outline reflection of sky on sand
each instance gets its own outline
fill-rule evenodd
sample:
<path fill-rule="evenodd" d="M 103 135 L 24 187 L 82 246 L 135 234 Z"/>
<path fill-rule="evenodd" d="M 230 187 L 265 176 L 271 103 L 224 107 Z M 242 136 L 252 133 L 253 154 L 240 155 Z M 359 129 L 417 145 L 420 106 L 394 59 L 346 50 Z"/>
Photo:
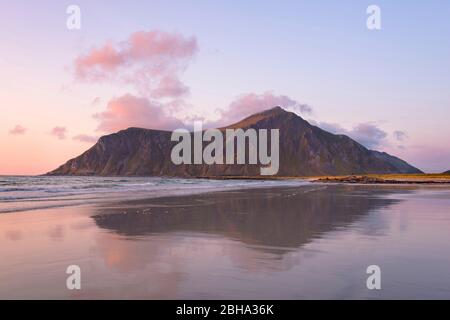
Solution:
<path fill-rule="evenodd" d="M 450 297 L 450 215 L 449 189 L 427 189 L 332 186 L 311 191 L 311 187 L 200 195 L 187 198 L 153 199 L 151 203 L 136 201 L 108 207 L 74 207 L 32 212 L 0 215 L 0 294 L 1 298 L 190 298 L 198 299 L 227 298 L 446 298 Z M 82 290 L 73 294 L 65 289 L 65 267 L 77 263 L 82 269 Z M 365 286 L 366 266 L 377 263 L 382 269 L 382 291 L 368 291 Z"/>

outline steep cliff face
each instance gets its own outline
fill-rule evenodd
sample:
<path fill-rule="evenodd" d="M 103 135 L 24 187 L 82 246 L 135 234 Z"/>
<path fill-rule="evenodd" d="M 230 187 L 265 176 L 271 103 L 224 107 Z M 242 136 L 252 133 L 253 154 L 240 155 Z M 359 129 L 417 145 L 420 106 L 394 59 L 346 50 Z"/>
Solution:
<path fill-rule="evenodd" d="M 279 129 L 280 135 L 280 166 L 277 176 L 343 175 L 348 174 L 383 173 L 420 173 L 421 171 L 402 160 L 386 153 L 369 150 L 345 135 L 334 135 L 310 124 L 295 114 L 277 107 L 272 109 L 253 115 L 237 123 L 221 129 L 246 129 L 250 128 L 259 129 Z M 260 175 L 260 165 L 205 165 L 174 165 L 171 160 L 171 152 L 176 143 L 171 141 L 171 132 L 136 128 L 130 128 L 114 134 L 102 137 L 94 146 L 78 157 L 71 160 L 48 174 L 51 175 L 91 175 L 114 176 L 174 176 L 187 177 L 252 176 Z"/>

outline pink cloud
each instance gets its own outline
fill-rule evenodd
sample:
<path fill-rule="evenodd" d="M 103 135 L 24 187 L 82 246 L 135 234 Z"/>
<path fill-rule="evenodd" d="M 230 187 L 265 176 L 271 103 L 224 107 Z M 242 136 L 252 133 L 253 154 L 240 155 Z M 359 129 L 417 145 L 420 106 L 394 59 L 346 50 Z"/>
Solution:
<path fill-rule="evenodd" d="M 125 63 L 125 57 L 118 52 L 114 46 L 110 41 L 100 48 L 94 48 L 86 55 L 78 57 L 75 62 L 75 68 L 76 76 L 81 79 L 87 79 L 89 78 L 97 80 L 101 78 L 105 77 L 110 73 L 114 71 L 121 65 Z"/>
<path fill-rule="evenodd" d="M 81 135 L 74 136 L 72 139 L 76 141 L 87 143 L 96 143 L 99 138 L 100 137 L 94 136 L 92 136 L 84 134 L 79 134 Z"/>
<path fill-rule="evenodd" d="M 89 81 L 117 81 L 133 85 L 142 95 L 158 98 L 176 98 L 184 95 L 189 92 L 188 88 L 180 81 L 179 76 L 199 49 L 195 37 L 187 38 L 179 34 L 173 34 L 157 30 L 148 32 L 143 31 L 135 32 L 126 40 L 118 43 L 108 42 L 99 48 L 95 48 L 84 54 L 77 57 L 74 63 L 75 76 L 78 80 Z"/>
<path fill-rule="evenodd" d="M 216 126 L 228 125 L 239 121 L 253 114 L 278 106 L 291 111 L 304 114 L 308 114 L 312 113 L 312 108 L 306 104 L 302 104 L 284 95 L 275 95 L 270 92 L 266 92 L 262 94 L 251 93 L 242 95 L 232 102 L 230 104 L 226 109 L 220 111 L 220 120 L 210 124 Z"/>
<path fill-rule="evenodd" d="M 171 130 L 184 127 L 184 124 L 179 120 L 165 112 L 163 105 L 148 99 L 128 94 L 112 100 L 108 103 L 106 111 L 94 115 L 94 118 L 100 122 L 96 131 L 107 132 L 113 132 L 125 129 L 129 127 L 136 127 L 165 130 Z"/>
<path fill-rule="evenodd" d="M 178 78 L 171 76 L 166 76 L 160 80 L 158 87 L 152 92 L 155 98 L 174 97 L 179 97 L 184 95 L 189 92 L 189 88 L 182 83 Z"/>
<path fill-rule="evenodd" d="M 16 126 L 8 132 L 12 135 L 22 135 L 26 133 L 27 129 L 23 127 L 20 125 L 16 125 Z"/>
<path fill-rule="evenodd" d="M 50 134 L 56 137 L 61 140 L 65 139 L 66 137 L 66 133 L 67 131 L 65 127 L 61 127 L 57 126 L 51 130 Z"/>

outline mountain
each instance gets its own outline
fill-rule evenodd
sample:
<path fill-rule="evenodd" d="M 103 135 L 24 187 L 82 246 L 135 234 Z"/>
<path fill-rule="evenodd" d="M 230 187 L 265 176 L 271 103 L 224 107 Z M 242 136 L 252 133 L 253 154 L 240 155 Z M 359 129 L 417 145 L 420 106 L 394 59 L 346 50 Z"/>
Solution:
<path fill-rule="evenodd" d="M 280 129 L 280 165 L 277 176 L 306 176 L 380 173 L 421 173 L 421 171 L 402 160 L 386 153 L 370 150 L 345 135 L 335 135 L 310 124 L 298 115 L 286 111 L 279 106 L 260 113 L 255 114 L 241 121 L 220 130 L 241 128 L 245 130 L 249 128 L 260 129 Z M 178 142 L 171 142 L 171 132 L 156 130 L 136 128 L 130 128 L 110 135 L 101 137 L 95 145 L 81 155 L 69 161 L 55 170 L 48 173 L 50 175 L 90 175 L 113 176 L 165 176 L 198 177 L 248 176 L 260 176 L 260 165 L 228 165 L 224 164 L 176 165 L 171 162 L 171 150 Z"/>
<path fill-rule="evenodd" d="M 442 173 L 445 174 L 450 174 L 450 170 L 447 171 Z"/>

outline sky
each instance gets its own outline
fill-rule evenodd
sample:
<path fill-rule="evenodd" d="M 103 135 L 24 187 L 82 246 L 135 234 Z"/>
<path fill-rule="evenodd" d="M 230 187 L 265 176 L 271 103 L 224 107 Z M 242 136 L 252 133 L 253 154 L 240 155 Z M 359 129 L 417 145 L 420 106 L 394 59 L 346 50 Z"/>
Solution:
<path fill-rule="evenodd" d="M 186 126 L 199 118 L 211 126 L 230 123 L 260 110 L 278 105 L 296 112 L 310 122 L 334 133 L 347 134 L 369 148 L 391 153 L 428 172 L 441 172 L 450 169 L 450 24 L 450 2 L 445 0 L 415 1 L 344 0 L 294 1 L 181 0 L 147 1 L 79 1 L 43 0 L 38 2 L 0 0 L 0 149 L 0 174 L 9 175 L 43 174 L 90 148 L 100 136 L 133 126 L 170 130 Z M 366 11 L 369 5 L 378 5 L 381 15 L 381 30 L 368 30 L 366 22 L 369 16 Z M 71 15 L 65 11 L 72 4 L 81 9 L 80 29 L 69 29 L 66 24 Z"/>

